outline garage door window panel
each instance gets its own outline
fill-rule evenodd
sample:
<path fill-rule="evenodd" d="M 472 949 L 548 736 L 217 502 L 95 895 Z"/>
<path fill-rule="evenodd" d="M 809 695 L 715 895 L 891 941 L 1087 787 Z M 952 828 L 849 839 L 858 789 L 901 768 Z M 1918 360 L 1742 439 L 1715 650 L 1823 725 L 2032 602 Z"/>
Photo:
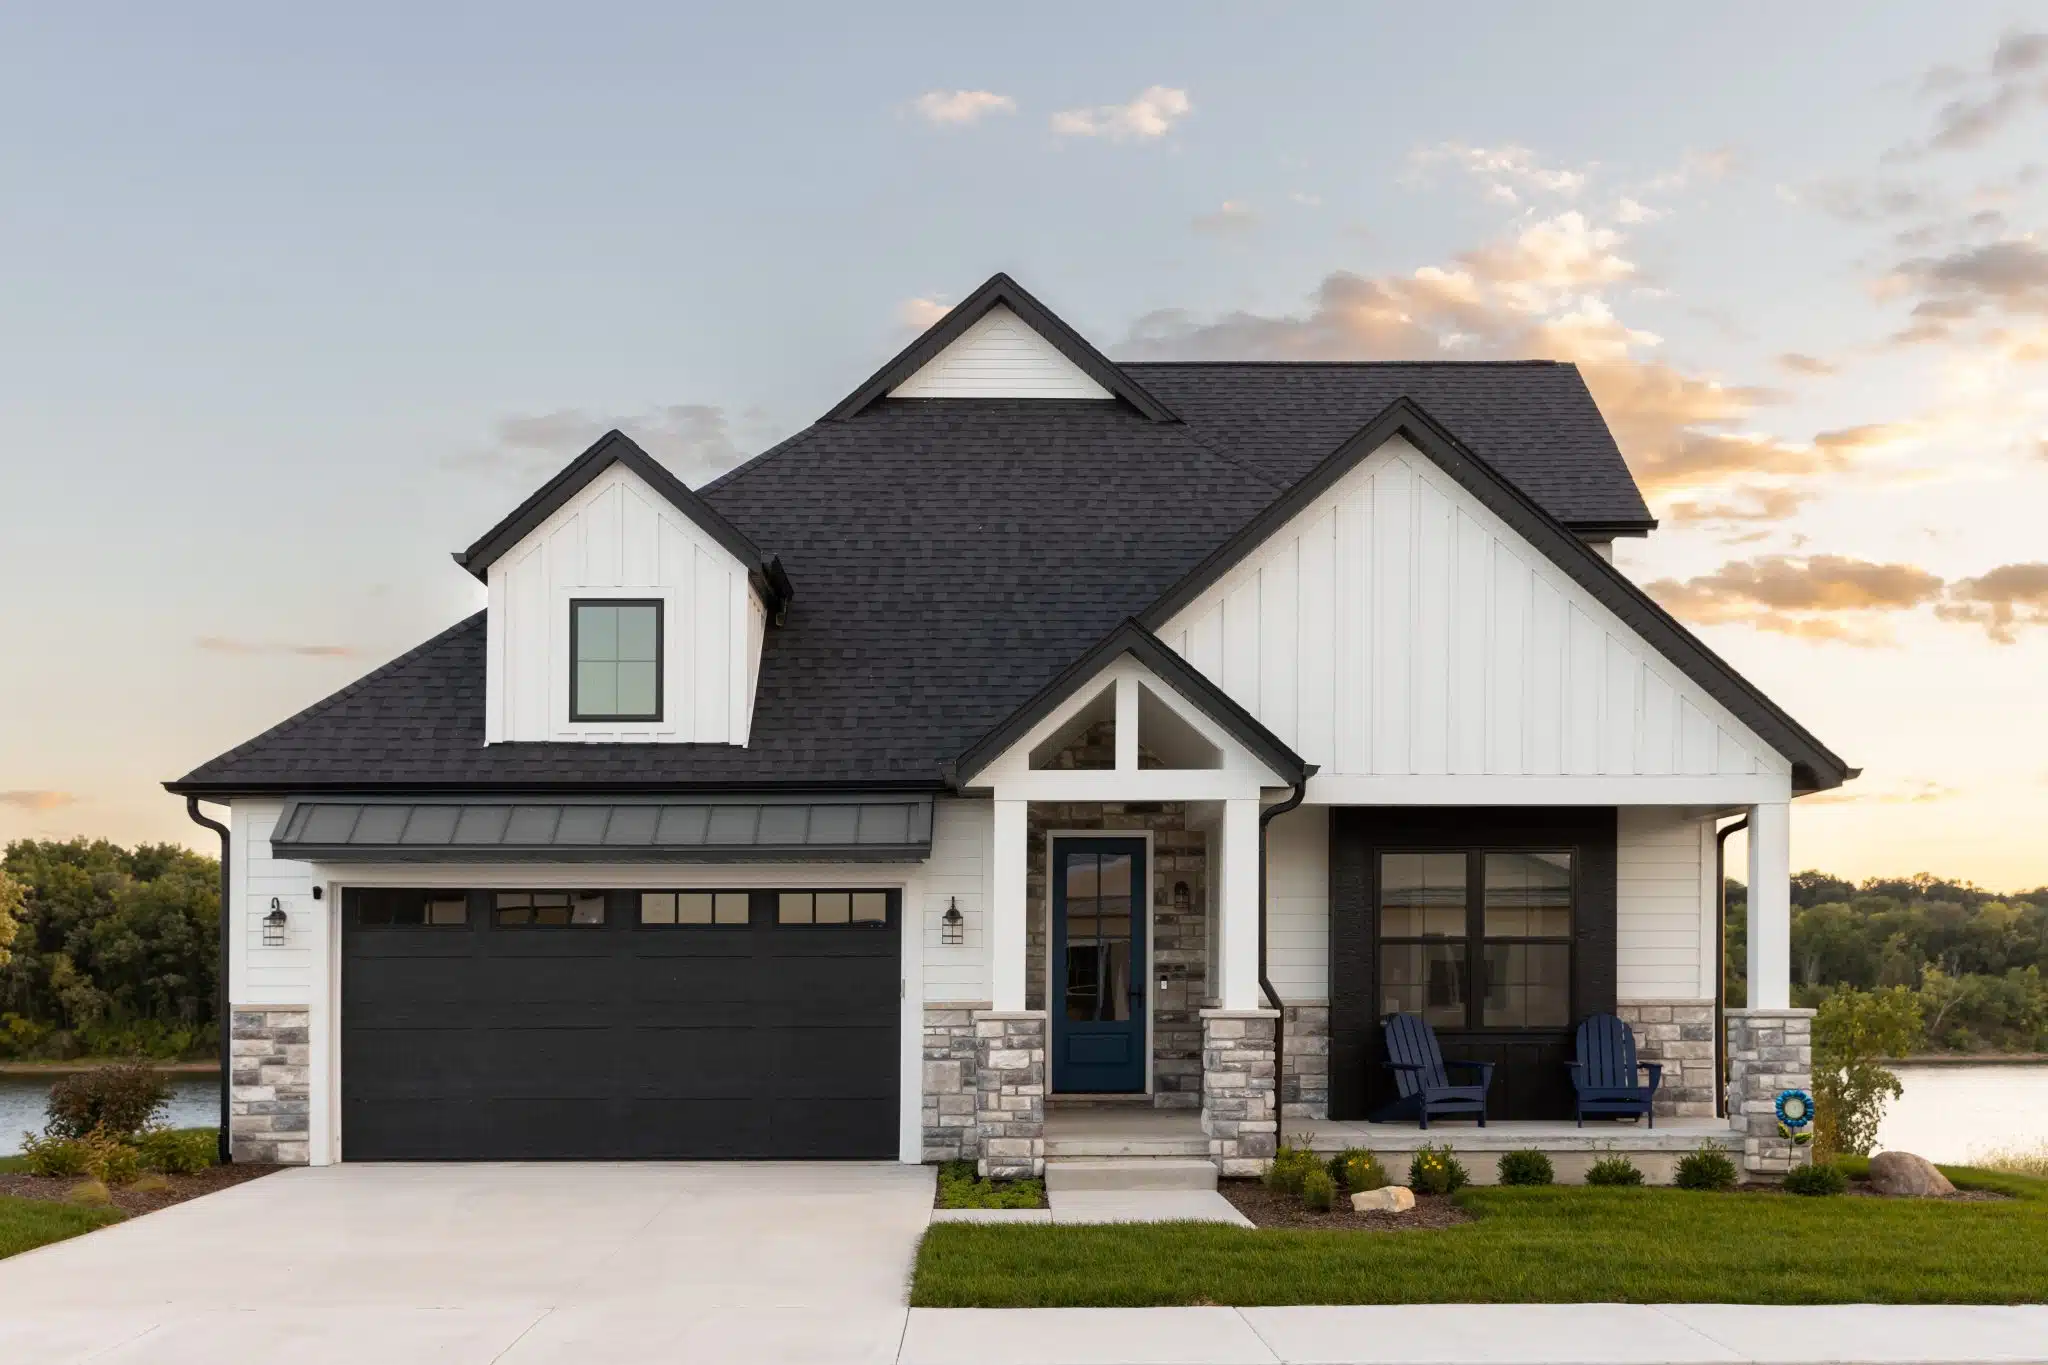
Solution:
<path fill-rule="evenodd" d="M 777 923 L 786 926 L 881 926 L 887 924 L 889 893 L 877 891 L 785 891 L 777 894 Z"/>
<path fill-rule="evenodd" d="M 343 888 L 344 908 L 358 926 L 368 928 L 465 928 L 469 922 L 467 892 L 411 888 Z"/>
<path fill-rule="evenodd" d="M 493 894 L 493 925 L 497 928 L 602 928 L 606 922 L 606 893 L 591 891 L 498 891 Z"/>
<path fill-rule="evenodd" d="M 751 894 L 744 891 L 650 891 L 638 893 L 638 923 L 644 928 L 731 928 L 749 925 Z"/>

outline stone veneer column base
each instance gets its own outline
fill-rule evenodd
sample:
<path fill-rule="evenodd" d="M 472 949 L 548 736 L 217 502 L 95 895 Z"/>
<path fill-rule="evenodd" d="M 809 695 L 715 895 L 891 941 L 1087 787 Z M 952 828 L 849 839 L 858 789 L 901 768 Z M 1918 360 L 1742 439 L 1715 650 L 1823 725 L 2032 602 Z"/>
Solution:
<path fill-rule="evenodd" d="M 1618 1002 L 1615 1012 L 1635 1033 L 1639 1060 L 1663 1064 L 1662 1081 L 1653 1104 L 1656 1116 L 1712 1118 L 1716 1113 L 1716 1077 L 1714 1035 L 1714 1001 L 1644 1000 Z"/>
<path fill-rule="evenodd" d="M 1730 1127 L 1744 1134 L 1744 1165 L 1751 1175 L 1778 1176 L 1811 1160 L 1811 1148 L 1795 1144 L 1779 1134 L 1775 1108 L 1776 1096 L 1785 1089 L 1812 1090 L 1812 1022 L 1815 1011 L 1808 1009 L 1728 1009 L 1725 1013 L 1728 1032 L 1728 1107 Z"/>
<path fill-rule="evenodd" d="M 288 1164 L 308 1164 L 310 1111 L 308 1010 L 305 1006 L 233 1006 L 231 1010 L 230 1151 L 233 1161 Z"/>
<path fill-rule="evenodd" d="M 974 1014 L 974 1043 L 976 1052 L 975 1109 L 979 1175 L 993 1179 L 1019 1179 L 1043 1176 L 1045 1149 L 1044 1129 L 1047 1082 L 1047 1015 L 1042 1011 L 1003 1012 L 990 1010 Z"/>
<path fill-rule="evenodd" d="M 1242 1011 L 1206 1009 L 1199 1014 L 1203 1025 L 1203 1088 L 1202 1123 L 1212 1157 L 1224 1177 L 1255 1176 L 1265 1171 L 1278 1144 L 1274 1044 L 1280 1012 L 1269 1009 Z"/>
<path fill-rule="evenodd" d="M 960 1003 L 928 1004 L 923 1009 L 921 1160 L 930 1163 L 975 1159 L 979 1153 L 976 1092 L 978 1067 L 974 1014 L 987 1009 L 986 1004 Z"/>
<path fill-rule="evenodd" d="M 1281 1091 L 1281 1114 L 1284 1118 L 1321 1119 L 1328 1118 L 1329 1082 L 1330 1010 L 1326 1003 L 1288 1005 L 1284 1008 Z"/>

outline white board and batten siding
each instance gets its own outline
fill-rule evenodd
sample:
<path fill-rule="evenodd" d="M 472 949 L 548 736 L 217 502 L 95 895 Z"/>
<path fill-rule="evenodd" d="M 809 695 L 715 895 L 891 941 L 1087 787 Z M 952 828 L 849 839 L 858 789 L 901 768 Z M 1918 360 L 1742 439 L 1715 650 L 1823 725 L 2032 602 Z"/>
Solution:
<path fill-rule="evenodd" d="M 1683 809 L 1622 806 L 1618 811 L 1617 882 L 1617 993 L 1619 1000 L 1700 1000 L 1714 998 L 1719 897 L 1715 881 L 1714 820 Z"/>
<path fill-rule="evenodd" d="M 1789 789 L 1790 765 L 1611 612 L 1406 441 L 1396 438 L 1362 462 L 1166 624 L 1160 637 L 1322 771 L 1311 781 L 1310 800 L 1357 800 L 1363 779 L 1494 778 L 1763 778 L 1758 790 Z M 1517 783 L 1411 781 L 1370 784 L 1386 801 L 1517 803 Z M 1640 783 L 1643 801 L 1668 800 L 1675 785 Z M 1623 804 L 1607 781 L 1585 803 Z M 1549 782 L 1550 802 L 1574 799 L 1567 784 Z"/>
<path fill-rule="evenodd" d="M 932 851 L 917 885 L 907 895 L 919 903 L 906 905 L 906 915 L 921 928 L 923 1000 L 928 1003 L 957 1002 L 987 1004 L 991 996 L 985 914 L 992 898 L 993 858 L 993 806 L 988 800 L 941 798 L 935 802 Z M 949 907 L 956 905 L 963 917 L 961 944 L 945 945 L 943 919 Z"/>
<path fill-rule="evenodd" d="M 1273 819 L 1267 829 L 1268 909 L 1268 975 L 1281 998 L 1291 1005 L 1327 1003 L 1329 996 L 1329 807 L 1305 805 Z"/>
<path fill-rule="evenodd" d="M 748 579 L 748 567 L 625 467 L 614 464 L 488 568 L 489 640 L 487 659 L 486 742 L 534 741 L 747 743 L 767 611 Z M 657 599 L 663 603 L 663 719 L 644 723 L 570 721 L 570 601 L 605 597 Z"/>
<path fill-rule="evenodd" d="M 235 800 L 230 807 L 230 1005 L 311 1005 L 315 972 L 321 941 L 316 913 L 324 913 L 324 903 L 312 901 L 313 869 L 309 863 L 273 858 L 269 838 L 282 812 L 282 801 Z M 282 947 L 264 947 L 262 922 L 275 898 L 287 915 L 286 942 Z"/>
<path fill-rule="evenodd" d="M 1003 397 L 1112 400 L 1113 395 L 1008 308 L 997 304 L 889 394 L 894 398 L 970 398 Z"/>

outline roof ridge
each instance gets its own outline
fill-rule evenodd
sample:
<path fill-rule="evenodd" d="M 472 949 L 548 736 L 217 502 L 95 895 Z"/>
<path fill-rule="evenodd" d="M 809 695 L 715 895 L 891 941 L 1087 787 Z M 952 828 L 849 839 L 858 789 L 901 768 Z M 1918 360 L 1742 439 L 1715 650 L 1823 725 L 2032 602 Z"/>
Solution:
<path fill-rule="evenodd" d="M 370 685 L 387 677 L 465 630 L 482 627 L 489 615 L 487 607 L 476 611 L 332 693 L 304 707 L 241 743 L 200 765 L 167 787 L 174 789 L 207 769 L 240 755 L 258 744 L 283 736 L 308 721 L 349 699 Z"/>
<path fill-rule="evenodd" d="M 1576 361 L 1541 358 L 1483 358 L 1463 360 L 1370 359 L 1350 360 L 1134 360 L 1117 362 L 1125 368 L 1196 367 L 1267 368 L 1276 369 L 1431 367 L 1436 368 L 1535 367 L 1576 368 Z"/>

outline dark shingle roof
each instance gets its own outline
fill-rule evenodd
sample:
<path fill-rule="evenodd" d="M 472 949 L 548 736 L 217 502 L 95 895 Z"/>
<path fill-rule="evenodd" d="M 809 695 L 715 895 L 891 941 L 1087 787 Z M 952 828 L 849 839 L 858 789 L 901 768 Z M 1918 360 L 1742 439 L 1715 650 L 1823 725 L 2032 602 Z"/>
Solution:
<path fill-rule="evenodd" d="M 1411 395 L 1560 521 L 1582 527 L 1648 522 L 1648 514 L 1585 388 L 1569 365 L 1142 365 L 1125 367 L 1183 421 L 1154 421 L 1124 402 L 989 399 L 883 400 L 850 417 L 819 423 L 698 492 L 763 552 L 781 557 L 796 590 L 784 624 L 766 634 L 750 745 L 526 743 L 483 745 L 484 617 L 480 614 L 170 785 L 178 791 L 365 789 L 387 786 L 465 788 L 938 785 L 942 769 L 1126 618 L 1138 614 L 1397 396 Z"/>

